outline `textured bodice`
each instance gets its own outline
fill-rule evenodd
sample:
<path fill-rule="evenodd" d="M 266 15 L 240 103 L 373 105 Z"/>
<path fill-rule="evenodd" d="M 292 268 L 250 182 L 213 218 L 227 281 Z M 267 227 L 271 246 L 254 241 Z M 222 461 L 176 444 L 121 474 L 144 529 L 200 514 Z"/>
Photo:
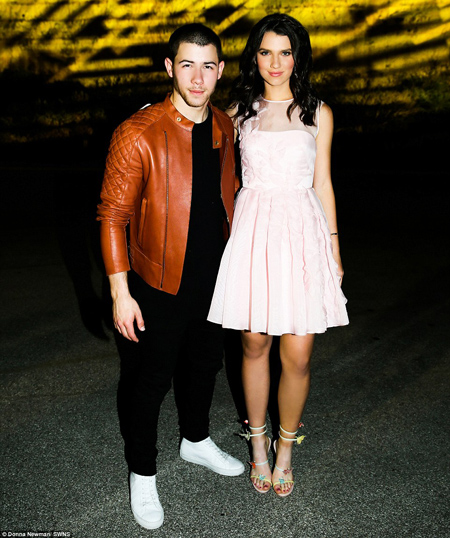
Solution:
<path fill-rule="evenodd" d="M 311 188 L 313 183 L 314 169 L 316 153 L 316 138 L 318 131 L 318 113 L 316 113 L 316 126 L 306 126 L 300 121 L 298 107 L 294 110 L 290 121 L 285 112 L 293 100 L 283 101 L 268 101 L 261 98 L 252 105 L 258 111 L 255 116 L 243 123 L 240 127 L 242 173 L 243 187 L 254 189 L 279 189 L 286 190 Z"/>
<path fill-rule="evenodd" d="M 243 187 L 236 200 L 231 235 L 227 243 L 220 267 L 208 320 L 230 329 L 275 335 L 292 334 L 301 335 L 322 333 L 329 327 L 347 324 L 346 299 L 341 290 L 337 263 L 333 256 L 330 232 L 322 205 L 314 189 L 313 184 L 320 105 L 315 115 L 315 126 L 306 126 L 301 122 L 298 107 L 294 110 L 290 121 L 286 114 L 287 109 L 292 101 L 268 101 L 259 98 L 254 105 L 258 114 L 240 125 L 240 147 L 242 162 Z"/>

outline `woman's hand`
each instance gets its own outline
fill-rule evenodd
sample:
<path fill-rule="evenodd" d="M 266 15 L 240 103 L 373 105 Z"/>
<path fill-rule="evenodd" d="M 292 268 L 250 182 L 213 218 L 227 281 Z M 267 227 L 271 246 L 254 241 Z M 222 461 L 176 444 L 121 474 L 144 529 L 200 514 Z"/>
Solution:
<path fill-rule="evenodd" d="M 337 264 L 337 271 L 339 279 L 340 286 L 342 286 L 343 277 L 344 275 L 344 271 L 340 254 L 339 250 L 339 246 L 337 238 L 337 236 L 333 236 L 332 239 L 332 247 L 333 257 Z"/>

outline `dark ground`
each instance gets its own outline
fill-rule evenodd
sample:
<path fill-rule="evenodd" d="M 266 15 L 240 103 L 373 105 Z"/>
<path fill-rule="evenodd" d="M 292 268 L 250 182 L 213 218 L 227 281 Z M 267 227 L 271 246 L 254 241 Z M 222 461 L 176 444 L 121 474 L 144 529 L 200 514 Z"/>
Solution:
<path fill-rule="evenodd" d="M 341 153 L 343 137 L 336 147 L 335 185 L 338 202 L 342 254 L 345 270 L 344 286 L 351 323 L 347 328 L 332 329 L 317 338 L 312 365 L 312 388 L 304 417 L 307 439 L 294 453 L 296 484 L 293 494 L 282 501 L 273 494 L 259 496 L 250 485 L 247 473 L 237 478 L 221 477 L 179 459 L 176 412 L 172 393 L 165 399 L 160 422 L 158 487 L 166 515 L 164 526 L 155 531 L 144 531 L 134 521 L 129 508 L 126 467 L 122 455 L 115 398 L 118 375 L 118 357 L 110 330 L 101 318 L 102 273 L 97 264 L 97 228 L 92 218 L 102 172 L 98 164 L 67 164 L 19 162 L 2 166 L 3 202 L 1 326 L 2 378 L 1 404 L 2 452 L 1 484 L 3 497 L 0 532 L 70 532 L 73 538 L 189 537 L 226 538 L 284 537 L 289 538 L 385 537 L 444 538 L 450 534 L 448 413 L 449 407 L 449 240 L 446 156 L 416 139 L 400 148 L 376 149 L 369 141 L 351 162 Z M 219 375 L 211 417 L 211 435 L 219 445 L 245 462 L 248 458 L 247 445 L 234 434 L 239 430 L 238 415 L 224 369 Z M 238 363 L 239 357 L 231 352 L 227 358 L 232 373 Z"/>

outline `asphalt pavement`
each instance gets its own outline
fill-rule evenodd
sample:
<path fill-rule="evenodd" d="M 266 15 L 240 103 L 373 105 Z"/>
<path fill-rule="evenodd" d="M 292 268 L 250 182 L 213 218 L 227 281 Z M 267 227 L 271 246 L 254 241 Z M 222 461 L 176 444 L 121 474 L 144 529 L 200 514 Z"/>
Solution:
<path fill-rule="evenodd" d="M 25 169 L 18 167 L 1 170 L 11 181 L 2 212 L 8 218 L 1 237 L 1 455 L 2 506 L 0 536 L 69 536 L 73 538 L 235 538 L 275 537 L 280 538 L 442 538 L 450 536 L 449 467 L 449 255 L 448 204 L 441 192 L 432 188 L 435 178 L 418 171 L 408 172 L 353 170 L 339 176 L 335 182 L 339 208 L 341 247 L 345 270 L 343 288 L 348 300 L 350 326 L 332 329 L 317 337 L 312 362 L 312 385 L 303 420 L 307 438 L 294 452 L 295 492 L 283 500 L 272 492 L 260 496 L 249 483 L 248 472 L 238 477 L 223 477 L 179 459 L 177 417 L 172 391 L 168 395 L 162 407 L 159 429 L 158 489 L 165 512 L 165 524 L 156 531 L 144 531 L 134 520 L 130 511 L 126 468 L 116 409 L 119 362 L 109 322 L 96 244 L 95 225 L 90 217 L 95 200 L 79 205 L 71 192 L 78 178 L 95 177 L 94 169 Z M 219 373 L 211 414 L 211 436 L 219 446 L 245 462 L 249 459 L 247 443 L 236 435 L 240 428 L 240 395 L 235 390 L 240 357 L 232 346 L 226 357 L 227 367 Z M 12 202 L 26 190 L 28 194 L 27 211 L 17 211 Z M 95 191 L 95 179 L 78 197 L 86 202 L 86 191 Z"/>

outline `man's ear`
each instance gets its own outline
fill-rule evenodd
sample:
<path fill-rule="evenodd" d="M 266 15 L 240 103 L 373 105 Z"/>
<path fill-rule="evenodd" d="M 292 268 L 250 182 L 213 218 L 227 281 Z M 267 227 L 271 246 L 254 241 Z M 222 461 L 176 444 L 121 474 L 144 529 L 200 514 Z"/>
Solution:
<path fill-rule="evenodd" d="M 165 58 L 165 67 L 168 74 L 170 78 L 173 78 L 173 63 L 169 58 Z"/>
<path fill-rule="evenodd" d="M 221 61 L 218 66 L 218 79 L 220 79 L 222 75 L 225 66 L 225 62 L 223 61 Z"/>

